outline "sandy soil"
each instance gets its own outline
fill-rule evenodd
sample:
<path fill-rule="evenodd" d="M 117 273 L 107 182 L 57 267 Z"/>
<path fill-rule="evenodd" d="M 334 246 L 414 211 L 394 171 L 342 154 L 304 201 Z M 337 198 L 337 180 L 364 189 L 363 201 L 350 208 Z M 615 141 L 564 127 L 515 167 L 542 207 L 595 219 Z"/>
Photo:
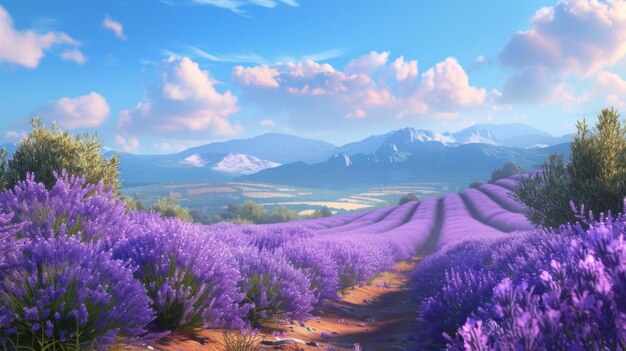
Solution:
<path fill-rule="evenodd" d="M 414 345 L 410 339 L 411 331 L 416 328 L 415 321 L 417 306 L 410 298 L 410 273 L 421 259 L 415 258 L 408 261 L 400 262 L 390 271 L 383 273 L 363 286 L 346 290 L 343 300 L 329 303 L 313 312 L 315 317 L 303 324 L 280 324 L 264 326 L 262 334 L 266 341 L 295 338 L 307 343 L 313 341 L 320 347 L 309 346 L 304 344 L 264 345 L 259 350 L 311 351 L 316 350 L 326 350 L 331 347 L 340 350 L 352 350 L 355 343 L 359 343 L 363 350 L 370 351 L 394 350 L 398 351 L 414 349 Z M 198 350 L 223 351 L 223 339 L 221 330 L 204 330 L 194 334 L 177 333 L 163 339 L 151 346 L 153 350 L 172 351 L 194 351 Z M 118 350 L 144 350 L 147 348 L 127 347 Z M 285 334 L 278 337 L 272 336 L 274 330 Z M 328 333 L 329 338 L 322 337 L 322 332 Z"/>

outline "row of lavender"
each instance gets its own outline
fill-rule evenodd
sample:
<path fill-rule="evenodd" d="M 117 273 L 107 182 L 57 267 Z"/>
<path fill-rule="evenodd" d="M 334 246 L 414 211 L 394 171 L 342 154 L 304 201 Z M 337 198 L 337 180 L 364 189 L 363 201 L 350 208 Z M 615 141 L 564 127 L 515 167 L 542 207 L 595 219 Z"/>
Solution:
<path fill-rule="evenodd" d="M 626 215 L 602 217 L 596 220 L 585 218 L 581 211 L 579 224 L 564 226 L 556 230 L 536 229 L 509 235 L 486 231 L 472 219 L 459 214 L 456 221 L 453 214 L 458 212 L 458 198 L 448 194 L 443 200 L 447 207 L 444 212 L 444 233 L 450 238 L 452 233 L 445 231 L 458 229 L 458 236 L 468 240 L 445 245 L 442 250 L 428 257 L 414 272 L 415 294 L 420 304 L 416 339 L 421 349 L 480 350 L 626 350 L 626 246 L 623 241 L 626 230 Z M 495 228 L 500 217 L 503 225 L 516 226 L 512 213 L 500 214 L 484 204 L 489 201 L 473 189 L 461 194 L 477 219 L 489 214 Z M 512 210 L 522 206 L 514 202 L 502 187 L 513 190 L 516 184 L 514 180 L 504 180 L 495 185 L 484 185 L 479 191 Z"/>
<path fill-rule="evenodd" d="M 5 349 L 105 349 L 121 339 L 131 341 L 173 330 L 202 327 L 221 327 L 240 328 L 261 323 L 267 319 L 306 320 L 314 306 L 326 299 L 338 299 L 338 291 L 359 283 L 391 267 L 395 260 L 407 258 L 426 240 L 436 216 L 437 202 L 411 203 L 395 209 L 387 209 L 332 220 L 345 221 L 339 234 L 320 229 L 318 233 L 301 225 L 259 226 L 250 227 L 230 225 L 200 226 L 173 219 L 163 219 L 156 214 L 128 212 L 120 200 L 100 185 L 85 184 L 84 179 L 62 175 L 50 191 L 31 178 L 0 194 L 0 345 Z M 365 230 L 349 231 L 364 226 Z"/>

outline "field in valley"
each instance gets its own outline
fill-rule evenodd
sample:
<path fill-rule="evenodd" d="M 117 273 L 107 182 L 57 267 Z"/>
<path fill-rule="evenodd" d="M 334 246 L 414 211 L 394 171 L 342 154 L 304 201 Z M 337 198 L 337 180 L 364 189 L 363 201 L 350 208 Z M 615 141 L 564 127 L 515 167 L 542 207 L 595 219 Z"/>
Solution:
<path fill-rule="evenodd" d="M 132 196 L 137 194 L 148 207 L 160 197 L 171 195 L 177 198 L 181 205 L 194 209 L 200 209 L 210 216 L 217 213 L 229 204 L 242 204 L 245 200 L 250 200 L 268 207 L 279 205 L 295 210 L 304 215 L 324 206 L 329 207 L 333 213 L 338 214 L 396 205 L 401 197 L 409 193 L 415 193 L 422 199 L 439 196 L 445 192 L 459 190 L 456 186 L 444 183 L 415 183 L 391 185 L 382 185 L 378 187 L 357 187 L 338 190 L 294 187 L 289 185 L 282 185 L 247 182 L 202 182 L 194 183 L 157 184 L 122 188 L 122 194 Z"/>

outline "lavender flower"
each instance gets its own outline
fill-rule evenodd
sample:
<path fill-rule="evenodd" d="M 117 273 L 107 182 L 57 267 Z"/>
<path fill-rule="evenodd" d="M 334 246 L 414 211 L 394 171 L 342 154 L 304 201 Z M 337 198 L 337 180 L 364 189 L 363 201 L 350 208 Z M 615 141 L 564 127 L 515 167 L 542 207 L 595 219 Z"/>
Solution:
<path fill-rule="evenodd" d="M 55 239 L 36 239 L 26 244 L 19 255 L 9 260 L 14 268 L 4 272 L 0 281 L 0 333 L 3 337 L 0 342 L 5 348 L 14 345 L 40 345 L 53 344 L 57 341 L 67 342 L 87 348 L 96 345 L 104 346 L 112 344 L 119 337 L 132 338 L 146 333 L 144 327 L 154 319 L 154 313 L 150 306 L 150 301 L 140 283 L 133 279 L 132 271 L 124 266 L 122 262 L 111 259 L 111 254 L 99 250 L 95 245 L 79 243 L 77 239 L 60 237 Z"/>

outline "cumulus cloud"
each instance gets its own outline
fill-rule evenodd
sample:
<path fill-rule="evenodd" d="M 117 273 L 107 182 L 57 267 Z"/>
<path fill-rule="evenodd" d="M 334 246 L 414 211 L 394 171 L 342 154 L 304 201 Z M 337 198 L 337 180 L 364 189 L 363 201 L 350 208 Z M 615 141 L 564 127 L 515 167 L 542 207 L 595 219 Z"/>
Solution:
<path fill-rule="evenodd" d="M 243 130 L 240 125 L 233 125 L 227 118 L 239 111 L 237 104 L 237 98 L 229 90 L 222 94 L 216 90 L 217 82 L 211 77 L 208 71 L 201 70 L 198 64 L 186 57 L 180 58 L 171 57 L 163 62 L 160 72 L 160 82 L 149 89 L 145 97 L 136 107 L 122 111 L 119 118 L 119 127 L 125 130 L 130 130 L 138 132 L 168 132 L 175 133 L 194 132 L 219 136 L 235 136 Z"/>
<path fill-rule="evenodd" d="M 536 65 L 527 67 L 520 72 L 513 75 L 506 82 L 501 95 L 497 98 L 500 103 L 515 104 L 533 104 L 537 103 L 541 104 L 559 102 L 559 97 L 564 91 L 566 87 L 559 78 L 555 77 L 549 69 L 541 65 Z"/>
<path fill-rule="evenodd" d="M 100 126 L 106 119 L 111 111 L 105 98 L 96 92 L 91 92 L 90 94 L 73 98 L 65 97 L 53 102 L 47 104 L 40 108 L 37 113 L 43 120 L 54 121 L 61 127 L 66 129 L 87 128 L 94 128 Z"/>
<path fill-rule="evenodd" d="M 277 88 L 279 84 L 276 78 L 280 74 L 277 70 L 266 65 L 260 65 L 262 66 L 250 67 L 235 66 L 233 70 L 233 77 L 239 84 L 246 85 L 253 85 L 257 86 Z"/>
<path fill-rule="evenodd" d="M 14 28 L 12 19 L 7 11 L 0 4 L 0 62 L 4 62 L 24 66 L 28 68 L 36 68 L 43 57 L 46 51 L 54 46 L 77 47 L 81 44 L 63 32 L 49 32 L 44 34 L 40 34 L 33 30 L 18 30 Z M 78 62 L 75 57 L 79 56 L 74 52 L 72 60 Z M 62 57 L 64 59 L 70 58 L 67 55 L 66 58 Z M 73 50 L 79 52 L 77 48 Z"/>
<path fill-rule="evenodd" d="M 125 34 L 123 32 L 123 25 L 119 22 L 114 20 L 110 17 L 107 15 L 104 19 L 101 25 L 102 25 L 103 28 L 110 30 L 115 34 L 115 36 L 121 39 L 125 40 L 126 38 Z"/>
<path fill-rule="evenodd" d="M 335 125 L 355 120 L 370 121 L 384 121 L 389 119 L 416 116 L 449 116 L 463 109 L 479 107 L 487 102 L 486 90 L 470 86 L 469 77 L 455 58 L 447 58 L 419 76 L 416 60 L 406 60 L 401 56 L 392 61 L 388 52 L 371 52 L 348 62 L 343 70 L 328 64 L 307 60 L 249 67 L 236 66 L 233 70 L 232 77 L 242 90 L 244 99 L 258 106 L 263 112 L 284 115 L 288 124 L 299 128 L 316 129 L 325 128 L 330 121 Z"/>
<path fill-rule="evenodd" d="M 114 142 L 118 145 L 119 150 L 125 152 L 131 152 L 135 151 L 139 148 L 140 144 L 138 138 L 134 137 L 125 137 L 120 135 L 116 135 L 114 138 Z"/>
<path fill-rule="evenodd" d="M 598 74 L 594 85 L 595 91 L 605 97 L 605 103 L 621 110 L 626 109 L 626 80 L 614 73 L 606 71 L 603 71 Z"/>
<path fill-rule="evenodd" d="M 530 66 L 541 65 L 555 72 L 567 75 L 588 76 L 614 64 L 626 56 L 626 2 L 619 0 L 600 1 L 596 0 L 562 0 L 552 7 L 544 7 L 538 10 L 531 19 L 531 29 L 514 34 L 500 55 L 500 60 L 503 65 L 519 69 L 523 69 Z"/>

